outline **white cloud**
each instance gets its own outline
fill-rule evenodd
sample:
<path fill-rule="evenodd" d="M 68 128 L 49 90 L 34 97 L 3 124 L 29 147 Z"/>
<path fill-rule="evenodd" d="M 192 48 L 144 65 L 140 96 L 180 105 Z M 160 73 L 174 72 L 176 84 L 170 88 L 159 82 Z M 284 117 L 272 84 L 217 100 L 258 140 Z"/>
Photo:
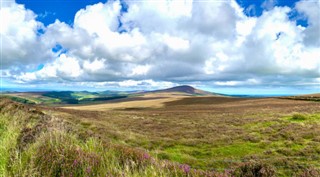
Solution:
<path fill-rule="evenodd" d="M 242 82 L 238 81 L 224 81 L 226 82 L 220 81 L 214 82 L 215 85 L 222 86 L 235 86 L 240 84 Z"/>
<path fill-rule="evenodd" d="M 112 82 L 90 82 L 82 82 L 78 83 L 78 84 L 86 86 L 91 86 L 96 88 L 113 87 L 133 88 L 138 89 L 162 89 L 177 86 L 177 84 L 170 82 L 163 81 L 145 80 L 123 80 L 125 81 L 116 82 L 112 81 Z"/>
<path fill-rule="evenodd" d="M 92 62 L 86 60 L 85 62 L 84 60 L 83 66 L 84 70 L 85 70 L 92 73 L 101 72 L 105 69 L 105 61 L 104 59 L 98 60 L 97 59 Z"/>
<path fill-rule="evenodd" d="M 81 68 L 79 62 L 76 58 L 69 57 L 64 54 L 62 54 L 59 58 L 56 65 L 57 66 L 57 70 L 61 76 L 71 77 L 72 78 L 76 78 L 80 76 L 81 74 Z"/>
<path fill-rule="evenodd" d="M 148 65 L 139 65 L 135 67 L 133 67 L 132 72 L 130 75 L 132 76 L 141 75 L 146 75 L 149 70 L 150 70 L 150 66 Z"/>
<path fill-rule="evenodd" d="M 167 88 L 172 87 L 177 85 L 171 82 L 167 82 L 163 81 L 158 82 L 151 80 L 142 80 L 138 81 L 132 80 L 126 80 L 116 83 L 121 87 L 134 87 L 151 88 L 156 88 L 160 89 L 163 88 Z M 108 84 L 107 82 L 106 84 Z"/>
<path fill-rule="evenodd" d="M 175 51 L 183 50 L 187 50 L 190 46 L 190 44 L 188 40 L 185 40 L 181 38 L 170 36 L 169 37 L 166 33 L 163 37 L 163 42 L 170 48 Z"/>
<path fill-rule="evenodd" d="M 43 80 L 57 80 L 55 81 L 64 80 L 75 80 L 75 81 L 80 79 L 79 76 L 83 75 L 83 71 L 79 62 L 76 58 L 68 56 L 64 54 L 63 54 L 52 63 L 50 63 L 46 65 L 40 70 L 35 72 L 29 73 L 25 73 L 21 75 L 16 76 L 17 79 L 23 82 L 35 82 Z"/>
<path fill-rule="evenodd" d="M 308 28 L 304 30 L 304 42 L 308 45 L 313 45 L 319 48 L 320 44 L 320 1 L 311 1 L 303 0 L 296 3 L 295 7 L 297 10 L 299 12 L 303 15 L 308 19 L 308 24 L 309 24 Z"/>
<path fill-rule="evenodd" d="M 220 86 L 247 86 L 260 84 L 260 81 L 256 79 L 252 78 L 250 79 L 248 79 L 244 81 L 220 81 L 214 82 L 215 85 Z"/>
<path fill-rule="evenodd" d="M 120 10 L 121 8 L 120 3 L 119 1 L 115 1 L 113 2 L 109 2 L 105 4 L 100 3 L 93 5 L 87 6 L 86 9 L 82 9 L 77 12 L 75 16 L 74 23 L 74 27 L 76 28 L 80 28 L 84 29 L 91 35 L 97 35 L 100 37 L 108 40 L 108 37 L 112 36 L 112 32 L 118 31 L 117 30 L 119 23 L 117 19 L 117 18 L 120 14 Z"/>
<path fill-rule="evenodd" d="M 93 82 L 99 85 L 111 84 L 126 87 L 148 86 L 157 87 L 162 84 L 168 86 L 178 82 L 188 83 L 201 82 L 209 82 L 219 86 L 260 85 L 271 83 L 278 84 L 291 84 L 316 82 L 320 74 L 320 67 L 319 26 L 319 2 L 301 1 L 295 4 L 295 9 L 287 7 L 276 7 L 276 1 L 267 0 L 264 5 L 267 10 L 259 17 L 249 17 L 244 14 L 242 9 L 235 0 L 227 1 L 218 1 L 214 3 L 186 0 L 174 0 L 170 1 L 127 1 L 128 12 L 121 12 L 121 3 L 117 1 L 111 1 L 88 6 L 76 13 L 73 27 L 58 20 L 45 28 L 35 20 L 36 15 L 22 6 L 14 3 L 1 9 L 1 18 L 6 17 L 12 20 L 4 20 L 1 32 L 7 43 L 12 43 L 4 52 L 5 67 L 17 68 L 11 70 L 11 77 L 22 82 L 66 82 L 89 83 Z M 306 28 L 296 24 L 287 14 L 294 10 L 305 15 L 309 24 Z M 14 72 L 22 68 L 22 64 L 28 66 L 34 64 L 44 64 L 43 69 L 36 71 Z M 51 53 L 51 48 L 57 45 L 63 46 L 61 50 L 55 54 Z M 36 34 L 39 28 L 44 28 L 44 34 Z"/>
<path fill-rule="evenodd" d="M 25 9 L 24 5 L 19 5 L 11 1 L 1 2 L 2 5 L 0 11 L 0 32 L 2 44 L 1 49 L 1 54 L 2 64 L 1 68 L 8 69 L 14 67 L 25 68 L 25 65 L 32 64 L 37 65 L 38 63 L 45 62 L 53 57 L 51 50 L 51 48 L 44 44 L 38 34 L 38 30 L 43 28 L 43 24 L 35 20 L 36 16 L 32 11 Z"/>

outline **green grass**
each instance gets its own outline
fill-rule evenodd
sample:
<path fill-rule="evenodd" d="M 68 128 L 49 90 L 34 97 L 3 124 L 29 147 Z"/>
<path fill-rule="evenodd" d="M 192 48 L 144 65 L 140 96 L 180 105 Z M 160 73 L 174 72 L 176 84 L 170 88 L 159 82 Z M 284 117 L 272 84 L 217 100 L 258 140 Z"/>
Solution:
<path fill-rule="evenodd" d="M 243 157 L 247 155 L 254 154 L 258 154 L 264 151 L 257 143 L 243 142 L 233 144 L 216 147 L 213 147 L 209 145 L 189 146 L 181 145 L 177 145 L 167 148 L 160 152 L 156 153 L 158 157 L 163 159 L 167 159 L 181 163 L 192 164 L 193 167 L 205 169 L 209 169 L 213 167 L 211 162 L 215 162 L 214 168 L 217 169 L 231 168 L 227 163 L 222 163 L 227 159 L 231 159 L 235 161 L 241 162 Z"/>
<path fill-rule="evenodd" d="M 219 157 L 228 158 L 237 158 L 242 157 L 246 155 L 255 154 L 262 152 L 262 150 L 257 144 L 248 142 L 244 142 L 237 144 L 237 143 L 226 146 L 219 147 L 215 148 L 212 149 L 212 154 L 219 158 Z"/>
<path fill-rule="evenodd" d="M 288 121 L 290 122 L 303 123 L 320 123 L 320 114 L 306 114 L 298 113 L 294 113 L 291 115 L 283 117 Z"/>
<path fill-rule="evenodd" d="M 1 95 L 1 97 L 10 99 L 17 102 L 29 104 L 55 105 L 60 104 L 79 104 L 98 103 L 98 102 L 110 100 L 122 98 L 126 98 L 128 94 L 123 93 L 119 92 L 111 93 L 107 93 L 85 92 L 81 92 L 63 91 L 59 92 L 54 91 L 50 92 L 38 93 L 29 93 L 13 94 Z"/>
<path fill-rule="evenodd" d="M 56 104 L 61 103 L 61 100 L 57 98 L 52 98 L 43 96 L 43 97 L 24 96 L 20 96 L 6 95 L 1 95 L 0 97 L 5 98 L 7 98 L 17 102 L 28 104 L 47 104 L 45 105 Z"/>
<path fill-rule="evenodd" d="M 20 127 L 16 120 L 12 121 L 8 121 L 12 118 L 9 114 L 1 114 L 0 117 L 0 174 L 3 174 L 4 176 L 8 176 L 8 173 L 6 169 L 8 165 L 10 162 L 11 155 L 15 153 L 16 141 L 12 141 L 16 139 L 17 139 L 19 135 Z"/>
<path fill-rule="evenodd" d="M 236 164 L 240 164 L 246 162 L 251 159 L 257 160 L 265 164 L 273 166 L 279 176 L 291 176 L 294 174 L 302 173 L 303 169 L 315 168 L 320 169 L 318 162 L 320 158 L 320 113 L 304 114 L 293 113 L 293 114 L 276 119 L 266 120 L 259 122 L 240 125 L 244 132 L 236 141 L 229 142 L 223 141 L 215 141 L 215 143 L 203 143 L 191 145 L 183 141 L 176 140 L 172 146 L 167 141 L 167 146 L 162 146 L 166 143 L 159 139 L 157 144 L 163 145 L 151 151 L 161 159 L 166 159 L 182 163 L 189 164 L 194 168 L 223 170 L 232 168 Z M 142 138 L 130 140 L 131 145 L 140 144 L 135 142 L 142 142 Z M 143 139 L 144 144 L 148 144 L 145 139 Z"/>
<path fill-rule="evenodd" d="M 171 159 L 176 160 L 182 162 L 183 162 L 180 157 L 186 156 L 191 157 L 202 159 L 211 156 L 219 159 L 224 158 L 237 158 L 245 156 L 245 155 L 254 154 L 261 152 L 263 150 L 256 143 L 244 142 L 240 143 L 237 143 L 229 145 L 207 148 L 209 147 L 203 146 L 201 149 L 201 146 L 197 146 L 193 147 L 188 146 L 178 145 L 165 149 L 165 153 L 166 151 L 171 156 L 177 158 L 173 158 Z"/>
<path fill-rule="evenodd" d="M 29 104 L 36 104 L 37 102 L 29 98 L 24 98 L 15 96 L 5 95 L 0 95 L 0 98 L 7 98 L 17 102 Z"/>

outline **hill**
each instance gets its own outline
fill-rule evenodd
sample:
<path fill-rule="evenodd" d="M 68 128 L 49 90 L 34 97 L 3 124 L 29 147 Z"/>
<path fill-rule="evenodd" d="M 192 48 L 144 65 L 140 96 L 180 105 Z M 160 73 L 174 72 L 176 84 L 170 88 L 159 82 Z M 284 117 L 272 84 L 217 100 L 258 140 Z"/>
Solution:
<path fill-rule="evenodd" d="M 178 86 L 166 89 L 150 91 L 144 93 L 181 93 L 191 95 L 213 95 L 216 93 L 213 93 L 205 91 L 198 89 L 195 88 L 187 85 L 181 85 L 183 86 Z"/>
<path fill-rule="evenodd" d="M 96 92 L 80 91 L 44 91 L 42 92 L 15 92 L 5 93 L 1 95 L 1 97 L 5 97 L 22 103 L 37 104 L 49 105 L 72 104 L 83 104 L 95 102 L 100 102 L 118 99 L 126 98 L 131 92 L 109 91 Z"/>

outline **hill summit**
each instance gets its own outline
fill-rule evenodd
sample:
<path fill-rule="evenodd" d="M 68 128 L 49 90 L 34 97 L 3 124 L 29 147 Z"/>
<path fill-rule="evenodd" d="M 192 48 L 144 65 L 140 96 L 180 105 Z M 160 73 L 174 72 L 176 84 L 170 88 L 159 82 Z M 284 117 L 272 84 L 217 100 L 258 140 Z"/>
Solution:
<path fill-rule="evenodd" d="M 180 85 L 182 86 L 178 86 L 166 89 L 160 90 L 151 91 L 152 93 L 156 93 L 173 92 L 177 92 L 189 94 L 196 95 L 211 95 L 212 93 L 201 90 L 188 85 Z"/>
<path fill-rule="evenodd" d="M 183 86 L 178 86 L 162 90 L 162 91 L 167 92 L 182 92 L 186 93 L 195 94 L 197 91 L 198 90 L 193 87 L 188 85 L 181 85 Z"/>

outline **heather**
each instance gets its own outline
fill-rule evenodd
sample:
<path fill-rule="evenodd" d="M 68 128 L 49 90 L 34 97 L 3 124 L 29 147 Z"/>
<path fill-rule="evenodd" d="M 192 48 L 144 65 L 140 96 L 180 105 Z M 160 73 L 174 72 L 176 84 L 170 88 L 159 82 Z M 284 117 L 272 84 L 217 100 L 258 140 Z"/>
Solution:
<path fill-rule="evenodd" d="M 278 176 L 319 176 L 319 169 L 320 139 L 319 126 L 320 116 L 316 109 L 318 105 L 314 103 L 294 102 L 295 106 L 291 107 L 280 105 L 278 101 L 276 107 L 265 110 L 259 109 L 260 100 L 252 100 L 257 103 L 252 107 L 247 106 L 246 113 L 239 105 L 232 107 L 237 101 L 220 98 L 212 102 L 211 98 L 194 98 L 167 103 L 166 107 L 154 109 L 130 109 L 107 111 L 90 111 L 43 107 L 35 105 L 25 105 L 5 99 L 0 100 L 0 176 L 166 176 Z M 242 105 L 249 101 L 244 98 Z M 219 109 L 219 104 L 223 104 Z"/>

